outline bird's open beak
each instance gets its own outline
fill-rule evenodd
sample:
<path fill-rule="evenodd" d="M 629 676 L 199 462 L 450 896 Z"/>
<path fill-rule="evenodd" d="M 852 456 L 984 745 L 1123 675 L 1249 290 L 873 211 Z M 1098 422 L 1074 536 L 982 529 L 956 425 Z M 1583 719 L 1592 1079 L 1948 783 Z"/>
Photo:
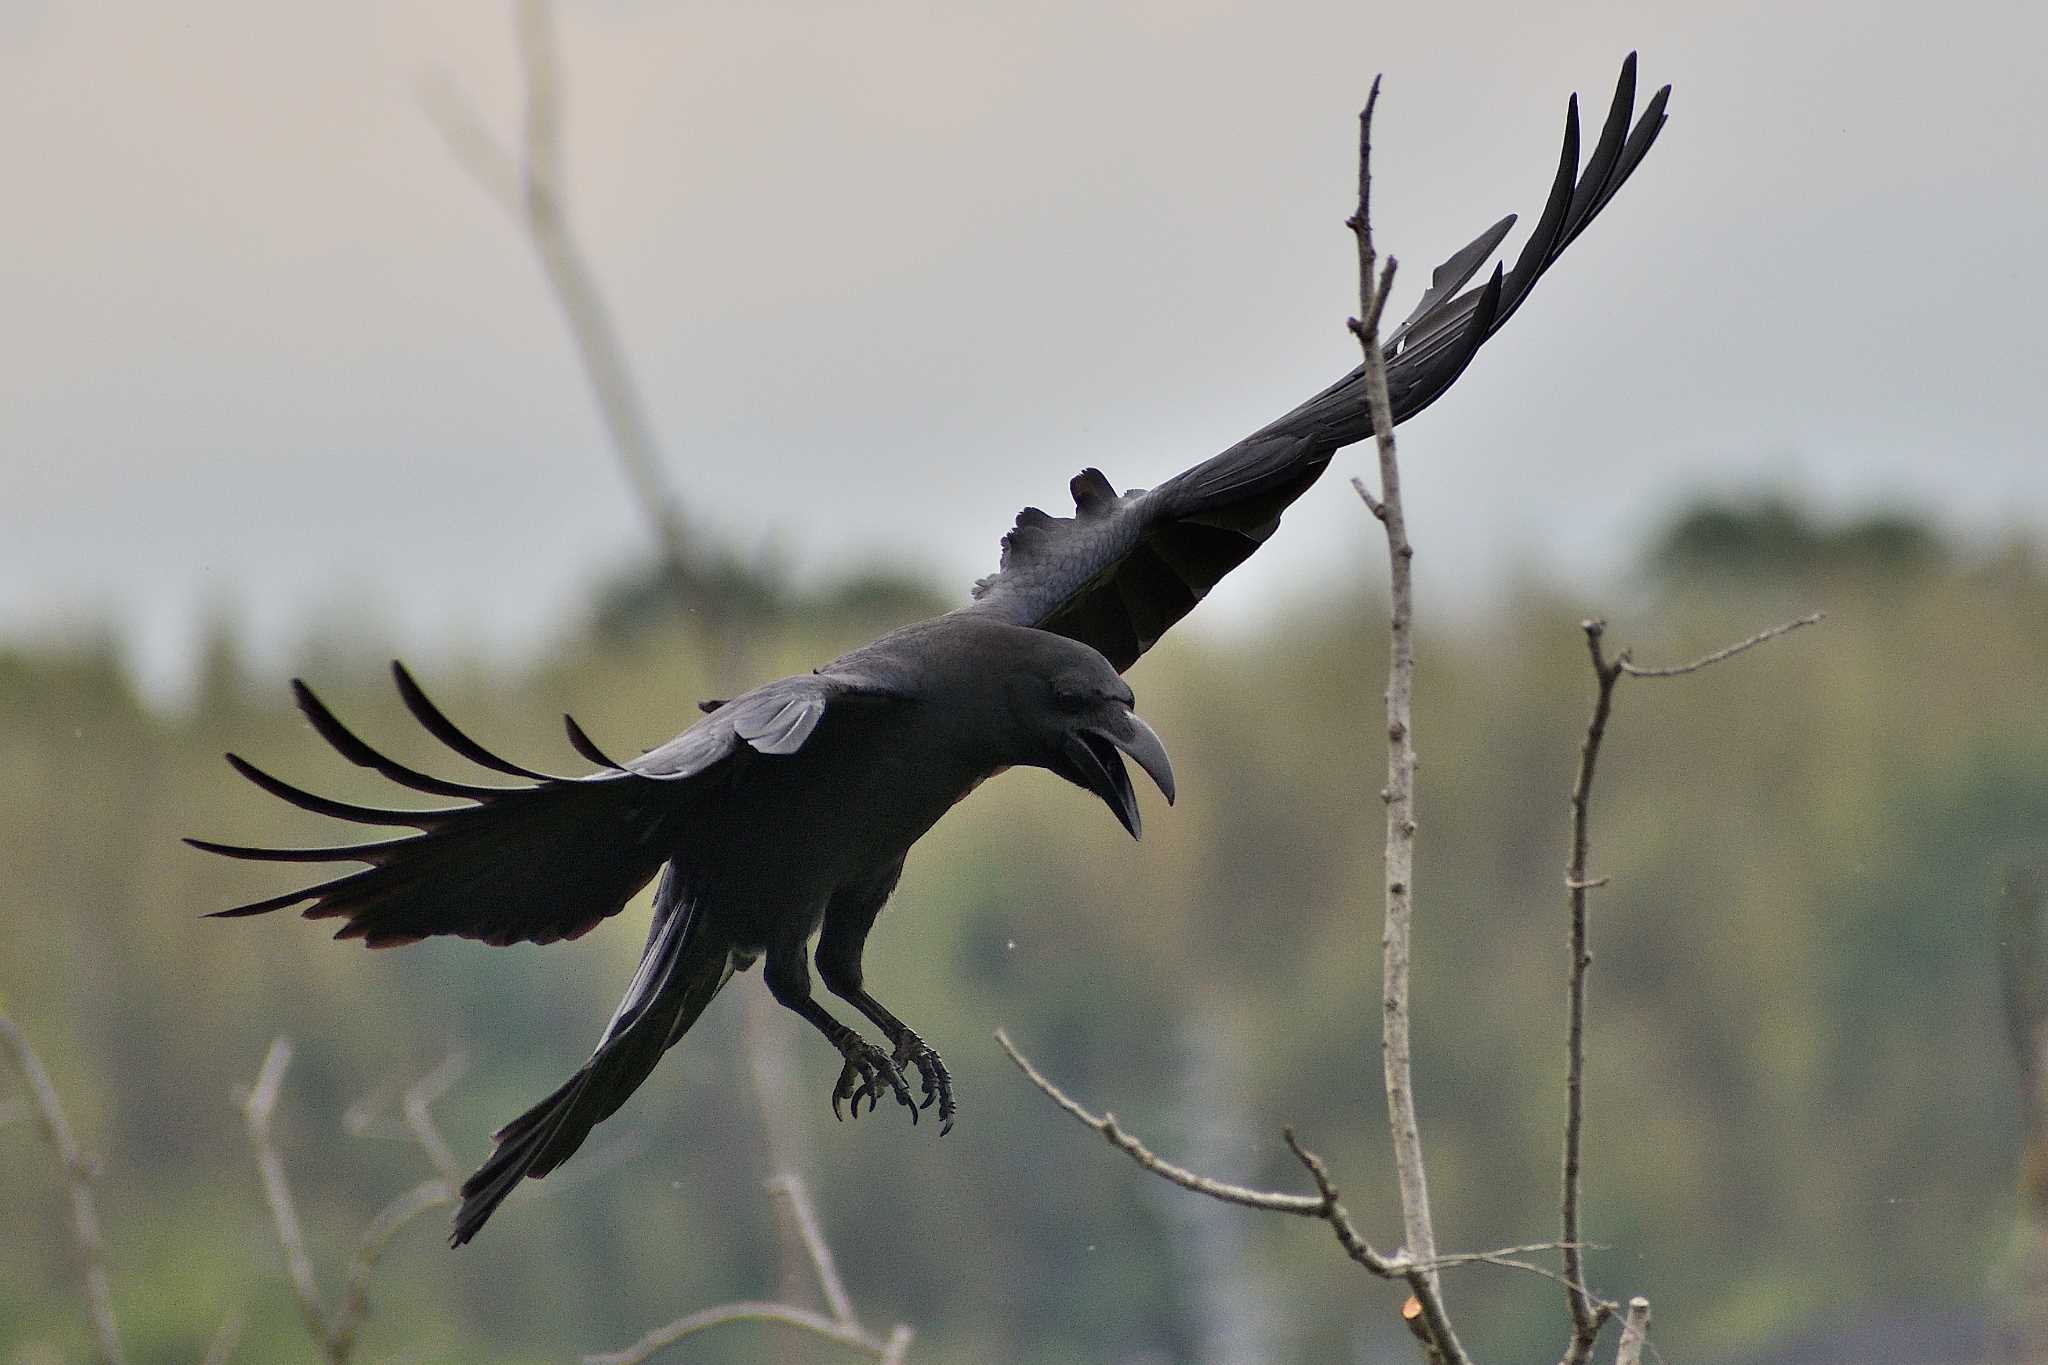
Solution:
<path fill-rule="evenodd" d="M 1068 752 L 1076 780 L 1106 803 L 1134 839 L 1141 835 L 1141 821 L 1137 800 L 1120 755 L 1129 755 L 1151 777 L 1171 806 L 1175 798 L 1175 782 L 1165 747 L 1157 734 L 1132 711 L 1122 710 L 1112 720 L 1080 729 L 1068 742 Z"/>

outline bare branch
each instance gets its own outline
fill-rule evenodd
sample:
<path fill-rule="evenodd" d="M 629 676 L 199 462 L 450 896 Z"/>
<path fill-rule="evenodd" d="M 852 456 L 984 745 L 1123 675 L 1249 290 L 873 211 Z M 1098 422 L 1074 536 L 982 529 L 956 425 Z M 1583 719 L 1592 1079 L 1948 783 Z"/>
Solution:
<path fill-rule="evenodd" d="M 770 1178 L 766 1185 L 770 1194 L 784 1201 L 800 1240 L 809 1258 L 825 1300 L 835 1319 L 846 1324 L 856 1324 L 854 1310 L 803 1183 L 794 1173 L 784 1173 Z"/>
<path fill-rule="evenodd" d="M 281 1035 L 270 1046 L 254 1087 L 247 1093 L 242 1106 L 265 1195 L 286 1261 L 288 1277 L 307 1328 L 331 1361 L 340 1361 L 329 1348 L 332 1335 L 287 1179 L 283 1160 L 271 1137 L 271 1119 L 292 1054 L 292 1045 Z"/>
<path fill-rule="evenodd" d="M 846 1327 L 859 1329 L 851 1300 L 838 1273 L 835 1261 L 803 1181 L 793 1173 L 784 1173 L 767 1182 L 770 1193 L 782 1200 L 815 1272 L 821 1292 L 836 1319 Z M 898 1322 L 887 1339 L 880 1343 L 882 1361 L 901 1362 L 914 1336 L 913 1328 Z M 873 1349 L 874 1338 L 865 1336 L 866 1349 Z"/>
<path fill-rule="evenodd" d="M 1647 678 L 1675 677 L 1696 672 L 1745 652 L 1757 646 L 1801 628 L 1819 623 L 1825 619 L 1825 612 L 1815 612 L 1806 616 L 1770 627 L 1746 639 L 1681 665 L 1658 668 L 1640 667 L 1631 662 L 1626 652 L 1617 658 L 1616 664 L 1620 671 L 1634 677 Z"/>
<path fill-rule="evenodd" d="M 1360 310 L 1358 316 L 1347 321 L 1347 326 L 1363 345 L 1368 347 L 1367 332 L 1376 330 L 1384 299 L 1374 297 L 1375 254 L 1369 213 L 1371 181 L 1370 156 L 1371 152 L 1370 131 L 1380 91 L 1381 79 L 1377 74 L 1369 90 L 1367 102 L 1359 116 L 1359 159 L 1357 205 L 1353 216 L 1345 221 L 1356 239 L 1358 254 L 1358 276 L 1360 291 Z"/>
<path fill-rule="evenodd" d="M 525 188 L 528 214 L 535 218 L 560 212 L 562 183 L 561 126 L 561 87 L 554 20 L 546 0 L 520 0 L 515 12 L 515 26 L 527 93 L 524 115 Z"/>
<path fill-rule="evenodd" d="M 1535 1275 L 1590 1295 L 1582 1286 L 1551 1269 L 1520 1258 L 1531 1254 L 1562 1249 L 1561 1242 L 1536 1242 L 1481 1251 L 1443 1254 L 1426 1265 L 1401 1256 L 1386 1256 L 1374 1250 L 1357 1231 L 1321 1158 L 1301 1145 L 1292 1127 L 1283 1128 L 1283 1139 L 1318 1188 L 1318 1198 L 1252 1190 L 1211 1180 L 1162 1160 L 1119 1126 L 1111 1115 L 1095 1115 L 1074 1100 L 1024 1058 L 1004 1032 L 998 1030 L 997 1040 L 1028 1079 L 1066 1112 L 1132 1157 L 1141 1167 L 1180 1186 L 1223 1201 L 1259 1209 L 1315 1217 L 1329 1223 L 1338 1242 L 1348 1256 L 1377 1277 L 1407 1281 L 1412 1289 L 1419 1289 L 1428 1275 L 1447 1269 L 1484 1265 Z M 1426 1345 L 1431 1346 L 1420 1297 L 1410 1297 L 1413 1313 L 1408 1319 Z M 1620 1306 L 1596 1297 L 1591 1301 L 1610 1315 Z"/>
<path fill-rule="evenodd" d="M 1570 849 L 1565 878 L 1568 900 L 1568 978 L 1566 1109 L 1563 1143 L 1560 1204 L 1564 1274 L 1572 1331 L 1562 1365 L 1584 1365 L 1590 1358 L 1599 1332 L 1618 1308 L 1587 1289 L 1582 1253 L 1581 1228 L 1584 1045 L 1588 971 L 1591 964 L 1587 891 L 1607 885 L 1609 878 L 1589 876 L 1589 805 L 1599 756 L 1611 715 L 1616 687 L 1623 677 L 1668 678 L 1697 672 L 1792 631 L 1821 621 L 1825 614 L 1817 612 L 1772 627 L 1685 664 L 1664 668 L 1635 667 L 1625 650 L 1610 660 L 1604 651 L 1605 622 L 1592 618 L 1581 623 L 1596 683 L 1595 704 L 1580 748 L 1580 759 L 1570 795 Z"/>
<path fill-rule="evenodd" d="M 1354 476 L 1350 480 L 1350 484 L 1370 512 L 1377 518 L 1383 515 L 1383 506 L 1360 477 Z"/>
<path fill-rule="evenodd" d="M 334 1319 L 328 1350 L 336 1360 L 345 1360 L 353 1351 L 356 1335 L 367 1313 L 369 1285 L 376 1268 L 392 1240 L 418 1215 L 456 1203 L 455 1187 L 441 1179 L 427 1180 L 396 1198 L 375 1216 L 361 1236 L 347 1273 L 342 1304 Z"/>
<path fill-rule="evenodd" d="M 244 1100 L 243 1106 L 266 1196 L 301 1313 L 324 1359 L 332 1365 L 345 1365 L 355 1350 L 358 1331 L 367 1315 L 370 1282 L 381 1259 L 397 1235 L 422 1213 L 454 1203 L 461 1172 L 430 1114 L 430 1105 L 455 1083 L 466 1064 L 460 1052 L 451 1055 L 406 1091 L 402 1103 L 406 1123 L 441 1177 L 427 1180 L 394 1199 L 371 1220 L 359 1239 L 344 1280 L 341 1305 L 330 1315 L 324 1307 L 280 1154 L 271 1136 L 270 1124 L 293 1049 L 282 1036 L 272 1043 L 256 1083 Z M 367 1126 L 370 1104 L 351 1105 L 350 1127 Z"/>
<path fill-rule="evenodd" d="M 613 319 L 567 220 L 561 132 L 562 81 L 552 14 L 543 0 L 521 0 L 517 13 L 517 32 L 526 93 L 520 158 L 502 149 L 446 80 L 432 80 L 422 89 L 422 109 L 443 135 L 457 161 L 522 226 L 565 317 L 610 440 L 652 530 L 662 562 L 686 609 L 694 606 L 692 562 L 681 514 L 667 484 L 663 460 Z M 715 634 L 710 662 L 716 668 L 724 646 L 723 631 L 709 621 Z"/>
<path fill-rule="evenodd" d="M 1651 1320 L 1651 1307 L 1647 1298 L 1639 1295 L 1632 1298 L 1628 1305 L 1616 1357 L 1616 1365 L 1640 1365 L 1642 1354 L 1646 1344 Z"/>
<path fill-rule="evenodd" d="M 1352 329 L 1361 346 L 1380 471 L 1379 504 L 1372 509 L 1386 533 L 1390 570 L 1389 673 L 1386 693 L 1387 781 L 1383 794 L 1386 807 L 1385 904 L 1383 938 L 1383 1079 L 1404 1219 L 1405 1259 L 1415 1266 L 1409 1276 L 1428 1338 L 1429 1354 L 1449 1365 L 1468 1365 L 1444 1308 L 1435 1263 L 1436 1244 L 1412 1080 L 1409 987 L 1413 884 L 1415 750 L 1412 729 L 1412 696 L 1414 675 L 1412 562 L 1415 553 L 1407 535 L 1383 354 L 1377 330 L 1397 265 L 1391 256 L 1377 272 L 1370 223 L 1371 120 L 1378 94 L 1378 79 L 1360 118 L 1358 204 L 1349 224 L 1358 242 L 1361 313 Z"/>
<path fill-rule="evenodd" d="M 887 1339 L 878 1339 L 861 1328 L 803 1183 L 795 1175 L 780 1174 L 767 1181 L 768 1192 L 782 1202 L 806 1252 L 830 1311 L 830 1317 L 786 1302 L 742 1301 L 698 1310 L 653 1331 L 620 1352 L 585 1356 L 583 1365 L 638 1365 L 680 1340 L 715 1327 L 737 1322 L 761 1322 L 805 1331 L 848 1346 L 889 1365 L 901 1365 L 915 1333 L 908 1325 L 896 1324 Z"/>
<path fill-rule="evenodd" d="M 1326 1201 L 1321 1197 L 1262 1191 L 1210 1179 L 1156 1156 L 1138 1139 L 1124 1131 L 1111 1114 L 1094 1115 L 1068 1096 L 1023 1056 L 1002 1030 L 996 1031 L 996 1040 L 1026 1077 L 1061 1108 L 1146 1169 L 1176 1185 L 1211 1198 L 1247 1207 L 1318 1218 L 1326 1217 Z"/>
<path fill-rule="evenodd" d="M 738 1322 L 761 1322 L 796 1328 L 852 1348 L 878 1360 L 900 1362 L 908 1342 L 907 1329 L 901 1328 L 886 1342 L 876 1342 L 859 1329 L 816 1312 L 784 1304 L 762 1301 L 741 1301 L 699 1310 L 654 1330 L 622 1351 L 584 1356 L 582 1365 L 641 1365 L 672 1344 L 715 1327 Z"/>
<path fill-rule="evenodd" d="M 1301 1145 L 1290 1126 L 1283 1129 L 1283 1139 L 1296 1157 L 1308 1171 L 1319 1192 L 1321 1207 L 1318 1214 L 1329 1222 L 1340 1245 L 1348 1256 L 1374 1274 L 1387 1279 L 1406 1272 L 1406 1267 L 1376 1252 L 1357 1232 L 1339 1198 L 1339 1192 L 1330 1178 L 1326 1166 L 1318 1156 Z"/>
<path fill-rule="evenodd" d="M 449 79 L 439 72 L 428 75 L 420 84 L 418 97 L 423 113 L 443 137 L 456 161 L 478 181 L 480 188 L 516 219 L 523 214 L 522 174 L 519 165 L 500 148 Z"/>
<path fill-rule="evenodd" d="M 32 1098 L 36 1125 L 55 1152 L 67 1186 L 71 1211 L 71 1236 L 80 1261 L 95 1352 L 104 1365 L 120 1365 L 125 1359 L 116 1322 L 92 1182 L 95 1174 L 93 1165 L 78 1146 L 51 1078 L 21 1029 L 6 1014 L 0 1014 L 0 1037 Z"/>
<path fill-rule="evenodd" d="M 1556 1248 L 1550 1243 L 1439 1257 L 1423 1263 L 1406 1255 L 1387 1256 L 1375 1251 L 1357 1231 L 1321 1159 L 1301 1145 L 1291 1127 L 1283 1130 L 1284 1141 L 1309 1173 L 1319 1192 L 1316 1198 L 1257 1190 L 1216 1181 L 1161 1159 L 1119 1125 L 1112 1114 L 1093 1115 L 1037 1070 L 999 1029 L 996 1040 L 1031 1083 L 1074 1118 L 1136 1161 L 1140 1167 L 1194 1193 L 1247 1207 L 1326 1220 L 1347 1256 L 1378 1277 L 1405 1280 L 1411 1289 L 1418 1334 L 1434 1360 L 1463 1359 L 1450 1353 L 1460 1349 L 1443 1316 L 1437 1282 L 1440 1268 L 1483 1263 L 1537 1274 L 1563 1282 L 1556 1272 L 1515 1259 L 1521 1253 Z M 1449 1338 L 1449 1349 L 1437 1344 Z"/>
<path fill-rule="evenodd" d="M 448 1092 L 461 1078 L 467 1067 L 467 1056 L 458 1050 L 451 1052 L 436 1068 L 420 1078 L 403 1096 L 401 1108 L 406 1124 L 442 1181 L 452 1189 L 461 1186 L 464 1173 L 431 1113 L 431 1105 Z"/>
<path fill-rule="evenodd" d="M 1596 680 L 1596 703 L 1580 747 L 1580 758 L 1570 797 L 1570 853 L 1566 874 L 1569 932 L 1566 1106 L 1561 1179 L 1561 1212 L 1564 1276 L 1572 1332 L 1564 1359 L 1567 1365 L 1584 1365 L 1610 1309 L 1597 1303 L 1585 1286 L 1580 1241 L 1581 1160 L 1583 1113 L 1584 1039 L 1587 973 L 1590 963 L 1587 893 L 1599 879 L 1588 878 L 1589 837 L 1588 812 L 1593 780 L 1622 667 L 1606 660 L 1603 649 L 1604 623 L 1590 618 L 1582 623 Z"/>
<path fill-rule="evenodd" d="M 1433 1266 L 1440 1271 L 1473 1266 L 1486 1266 L 1516 1271 L 1545 1279 L 1569 1290 L 1585 1288 L 1556 1271 L 1525 1259 L 1529 1254 L 1563 1250 L 1566 1244 L 1556 1241 L 1545 1241 L 1475 1252 L 1447 1253 L 1439 1256 Z M 1610 1312 L 1619 1312 L 1620 1305 L 1595 1296 L 1594 1302 L 1607 1308 Z M 1596 1244 L 1586 1244 L 1582 1249 L 1605 1249 Z"/>

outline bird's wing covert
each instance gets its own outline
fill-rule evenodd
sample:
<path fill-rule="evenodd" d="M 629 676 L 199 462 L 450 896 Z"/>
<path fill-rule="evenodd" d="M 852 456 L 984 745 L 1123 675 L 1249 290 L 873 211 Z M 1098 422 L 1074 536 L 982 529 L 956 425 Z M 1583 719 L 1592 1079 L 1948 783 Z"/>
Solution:
<path fill-rule="evenodd" d="M 824 717 L 831 699 L 858 689 L 843 680 L 816 674 L 780 678 L 717 706 L 702 720 L 671 741 L 623 765 L 632 774 L 669 781 L 695 776 L 743 746 L 762 755 L 787 756 L 799 751 Z"/>
<path fill-rule="evenodd" d="M 1120 671 L 1127 668 L 1277 529 L 1281 513 L 1321 475 L 1336 450 L 1372 435 L 1362 365 L 1300 406 L 1219 454 L 1154 488 L 1117 494 L 1100 470 L 1085 469 L 1069 484 L 1076 511 L 1069 518 L 1026 507 L 1004 538 L 999 572 L 976 583 L 970 611 L 1067 635 L 1099 649 Z M 1543 212 L 1511 269 L 1497 265 L 1483 285 L 1465 288 L 1516 222 L 1505 217 L 1437 268 L 1419 305 L 1383 342 L 1393 419 L 1397 424 L 1425 409 L 1449 388 L 1483 345 L 1525 301 L 1537 280 L 1594 218 L 1646 155 L 1663 125 L 1670 86 L 1658 90 L 1635 118 L 1636 55 L 1625 60 L 1610 111 L 1590 157 L 1580 171 L 1577 99 L 1571 98 L 1557 174 Z"/>

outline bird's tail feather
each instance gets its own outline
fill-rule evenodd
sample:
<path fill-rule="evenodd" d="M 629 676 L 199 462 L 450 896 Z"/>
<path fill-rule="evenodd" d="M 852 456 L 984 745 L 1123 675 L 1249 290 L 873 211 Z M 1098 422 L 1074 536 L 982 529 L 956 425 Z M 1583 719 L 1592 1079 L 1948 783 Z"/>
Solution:
<path fill-rule="evenodd" d="M 612 1115 L 651 1072 L 665 1050 L 690 1028 L 733 973 L 729 952 L 691 931 L 693 918 L 686 906 L 669 909 L 665 884 L 639 975 L 592 1058 L 559 1088 L 494 1134 L 495 1150 L 463 1186 L 451 1236 L 452 1247 L 467 1243 L 525 1177 L 543 1177 L 575 1153 L 595 1125 Z"/>

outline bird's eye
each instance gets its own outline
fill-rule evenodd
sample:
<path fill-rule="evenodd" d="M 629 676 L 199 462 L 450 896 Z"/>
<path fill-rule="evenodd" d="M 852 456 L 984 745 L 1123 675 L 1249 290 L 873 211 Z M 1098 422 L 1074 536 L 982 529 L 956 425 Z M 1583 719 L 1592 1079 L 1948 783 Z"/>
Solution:
<path fill-rule="evenodd" d="M 1088 697 L 1084 690 L 1065 684 L 1054 684 L 1054 699 L 1057 706 L 1064 711 L 1077 712 L 1084 709 L 1088 703 Z"/>

